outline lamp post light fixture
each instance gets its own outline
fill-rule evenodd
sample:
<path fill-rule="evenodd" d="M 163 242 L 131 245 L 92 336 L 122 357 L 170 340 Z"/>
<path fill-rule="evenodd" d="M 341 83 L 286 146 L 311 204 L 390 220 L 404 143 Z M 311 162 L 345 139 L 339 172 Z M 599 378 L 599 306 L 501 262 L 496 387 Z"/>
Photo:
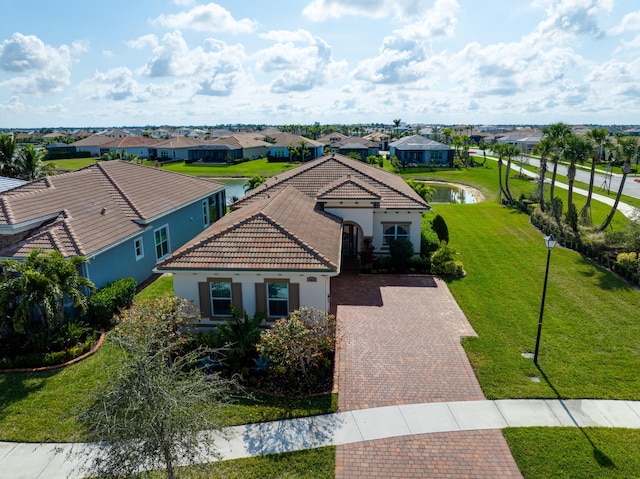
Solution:
<path fill-rule="evenodd" d="M 548 250 L 545 275 L 544 282 L 541 305 L 539 319 L 535 349 L 534 356 L 534 364 L 538 365 L 538 357 L 542 326 L 544 308 L 548 277 L 550 260 L 551 250 L 557 245 L 557 241 L 553 235 L 549 235 L 544 238 L 545 245 Z"/>

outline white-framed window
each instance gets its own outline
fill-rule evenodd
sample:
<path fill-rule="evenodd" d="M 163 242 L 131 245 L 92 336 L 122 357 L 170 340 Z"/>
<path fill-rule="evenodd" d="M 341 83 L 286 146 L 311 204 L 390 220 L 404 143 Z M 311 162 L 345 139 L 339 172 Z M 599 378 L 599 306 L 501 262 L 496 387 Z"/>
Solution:
<path fill-rule="evenodd" d="M 166 225 L 154 230 L 154 236 L 156 252 L 156 257 L 158 261 L 168 255 L 170 250 L 169 235 L 168 226 Z"/>
<path fill-rule="evenodd" d="M 396 239 L 403 238 L 409 239 L 409 223 L 387 223 L 383 225 L 384 230 L 383 235 L 383 246 L 388 247 L 392 241 Z"/>
<path fill-rule="evenodd" d="M 202 201 L 203 217 L 203 224 L 205 228 L 209 226 L 210 224 L 210 218 L 209 201 L 210 200 L 206 199 Z"/>
<path fill-rule="evenodd" d="M 140 238 L 136 238 L 134 241 L 134 249 L 135 253 L 136 261 L 140 260 L 144 257 L 144 253 L 143 240 L 141 236 Z"/>
<path fill-rule="evenodd" d="M 232 298 L 232 289 L 231 282 L 223 281 L 210 282 L 211 310 L 212 316 L 231 316 Z"/>
<path fill-rule="evenodd" d="M 267 285 L 267 313 L 269 317 L 287 317 L 289 313 L 289 284 L 285 282 L 269 282 Z"/>

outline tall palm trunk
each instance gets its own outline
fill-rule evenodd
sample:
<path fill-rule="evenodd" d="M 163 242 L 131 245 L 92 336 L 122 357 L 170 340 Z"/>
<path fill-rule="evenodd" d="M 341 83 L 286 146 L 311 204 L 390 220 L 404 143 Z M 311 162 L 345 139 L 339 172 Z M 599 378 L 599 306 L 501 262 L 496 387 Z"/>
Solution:
<path fill-rule="evenodd" d="M 554 166 L 552 171 L 552 175 L 550 187 L 550 193 L 549 191 L 551 204 L 553 205 L 554 199 L 554 195 L 555 185 L 557 174 L 558 161 L 557 160 L 554 162 Z"/>
<path fill-rule="evenodd" d="M 574 161 L 571 161 L 569 165 L 567 173 L 568 185 L 568 201 L 567 205 L 569 213 L 571 211 L 573 203 L 573 190 L 576 173 L 576 166 Z"/>
<path fill-rule="evenodd" d="M 596 160 L 599 156 L 599 152 L 598 154 L 592 156 L 592 160 L 590 172 L 590 178 L 587 198 L 585 204 L 580 212 L 580 216 L 583 220 L 583 224 L 590 224 L 592 219 L 591 210 L 591 201 L 593 193 L 593 189 L 595 178 Z"/>
<path fill-rule="evenodd" d="M 598 229 L 597 231 L 600 232 L 604 231 L 610 224 L 614 216 L 621 197 L 625 182 L 627 176 L 630 171 L 631 167 L 631 160 L 626 160 L 623 169 L 623 174 L 619 188 L 614 203 L 611 210 L 609 214 L 603 223 Z"/>
<path fill-rule="evenodd" d="M 508 198 L 506 193 L 503 187 L 502 176 L 502 167 L 503 163 L 502 158 L 499 158 L 498 162 L 499 182 L 500 190 L 500 194 L 505 196 L 505 198 Z"/>
<path fill-rule="evenodd" d="M 509 178 L 511 166 L 511 156 L 508 156 L 506 169 L 505 176 L 505 194 L 510 204 L 514 203 L 513 202 L 513 200 L 509 187 Z"/>
<path fill-rule="evenodd" d="M 538 193 L 540 210 L 544 213 L 544 186 L 547 168 L 546 156 L 542 154 L 540 161 L 540 169 L 539 178 Z"/>

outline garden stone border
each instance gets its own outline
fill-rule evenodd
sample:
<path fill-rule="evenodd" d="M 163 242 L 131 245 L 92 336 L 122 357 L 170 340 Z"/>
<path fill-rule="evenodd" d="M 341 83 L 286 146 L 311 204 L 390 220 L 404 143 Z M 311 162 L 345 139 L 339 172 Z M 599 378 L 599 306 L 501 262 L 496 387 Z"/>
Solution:
<path fill-rule="evenodd" d="M 33 368 L 0 369 L 0 373 L 4 374 L 17 373 L 30 373 L 45 372 L 60 369 L 77 363 L 87 358 L 97 352 L 104 343 L 106 336 L 105 331 L 101 331 L 99 339 L 89 351 L 67 362 L 57 365 L 45 366 Z"/>

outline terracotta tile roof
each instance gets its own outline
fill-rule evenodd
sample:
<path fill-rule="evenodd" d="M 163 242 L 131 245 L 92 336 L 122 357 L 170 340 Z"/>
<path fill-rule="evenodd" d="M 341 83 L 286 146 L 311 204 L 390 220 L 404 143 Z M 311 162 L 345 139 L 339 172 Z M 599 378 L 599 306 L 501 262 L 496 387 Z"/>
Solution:
<path fill-rule="evenodd" d="M 292 187 L 281 189 L 275 196 L 267 196 L 225 216 L 169 257 L 158 266 L 158 270 L 252 270 L 275 271 L 325 271 L 334 272 L 339 270 L 341 247 L 341 219 L 315 209 L 315 201 Z"/>
<path fill-rule="evenodd" d="M 303 141 L 305 142 L 307 146 L 316 147 L 323 146 L 324 144 L 306 137 L 285 132 L 274 132 L 272 131 L 265 135 L 276 141 L 272 146 L 281 147 L 287 147 L 292 144 L 295 147 L 299 146 L 300 142 Z"/>
<path fill-rule="evenodd" d="M 273 177 L 232 205 L 232 209 L 240 208 L 267 195 L 273 195 L 287 186 L 292 186 L 313 199 L 329 185 L 346 177 L 356 179 L 381 196 L 380 209 L 391 209 L 428 210 L 429 206 L 403 179 L 394 174 L 339 154 L 334 154 L 321 157 Z"/>
<path fill-rule="evenodd" d="M 157 141 L 153 140 L 154 144 L 149 146 L 156 149 L 165 148 L 169 149 L 174 148 L 187 148 L 201 145 L 205 143 L 201 140 L 196 139 L 184 136 L 175 136 L 168 139 Z"/>
<path fill-rule="evenodd" d="M 122 138 L 111 138 L 111 141 L 100 145 L 104 148 L 120 148 L 143 147 L 154 147 L 159 143 L 165 141 L 165 140 L 149 138 L 142 136 L 133 136 L 129 135 Z"/>
<path fill-rule="evenodd" d="M 414 135 L 412 136 L 404 137 L 391 143 L 390 146 L 400 150 L 452 150 L 453 148 L 441 143 L 424 137 L 420 135 Z"/>
<path fill-rule="evenodd" d="M 70 146 L 78 147 L 93 146 L 100 146 L 107 143 L 113 141 L 113 137 L 110 137 L 102 135 L 91 135 L 91 136 L 81 139 L 70 144 Z"/>
<path fill-rule="evenodd" d="M 4 230 L 10 234 L 17 228 L 33 227 L 37 229 L 12 250 L 6 248 L 0 252 L 0 257 L 21 254 L 40 245 L 44 241 L 57 242 L 62 251 L 72 250 L 85 255 L 91 254 L 122 239 L 142 231 L 145 223 L 157 216 L 166 213 L 223 189 L 224 185 L 159 169 L 122 161 L 100 162 L 77 171 L 44 178 L 7 191 L 0 194 L 0 233 Z"/>
<path fill-rule="evenodd" d="M 361 200 L 380 201 L 382 198 L 381 194 L 371 186 L 356 178 L 344 177 L 329 185 L 318 193 L 317 200 Z"/>

